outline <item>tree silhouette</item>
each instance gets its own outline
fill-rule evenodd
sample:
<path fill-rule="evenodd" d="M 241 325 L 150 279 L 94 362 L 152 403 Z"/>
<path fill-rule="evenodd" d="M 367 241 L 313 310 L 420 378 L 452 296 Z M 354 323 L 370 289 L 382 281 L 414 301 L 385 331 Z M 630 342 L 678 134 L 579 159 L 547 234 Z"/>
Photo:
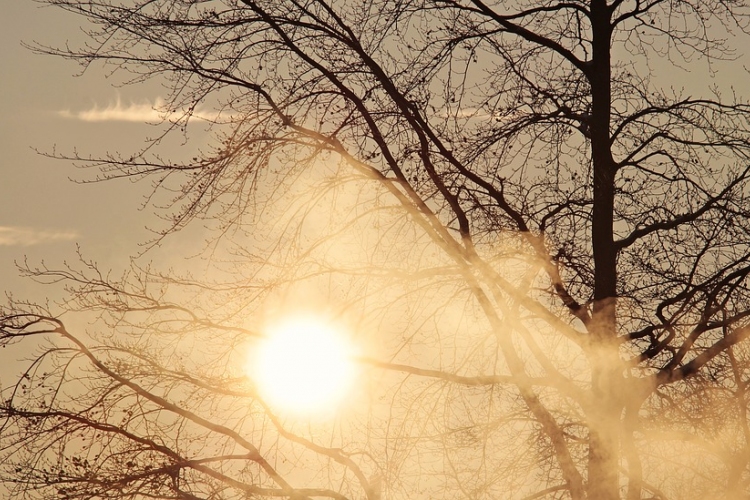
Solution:
<path fill-rule="evenodd" d="M 42 0 L 85 17 L 90 41 L 80 47 L 34 48 L 89 64 L 103 62 L 137 82 L 154 78 L 168 83 L 164 134 L 178 134 L 197 121 L 211 122 L 217 143 L 184 162 L 152 154 L 160 139 L 135 155 L 72 158 L 101 172 L 100 178 L 153 179 L 155 197 L 169 196 L 155 245 L 199 219 L 214 229 L 210 280 L 136 265 L 120 278 L 112 278 L 83 257 L 78 267 L 25 269 L 35 279 L 66 283 L 71 297 L 59 310 L 13 302 L 2 311 L 2 343 L 49 338 L 15 386 L 5 389 L 2 432 L 3 478 L 20 498 L 521 498 L 744 498 L 750 491 L 750 424 L 746 392 L 750 367 L 745 339 L 750 335 L 750 106 L 737 93 L 712 87 L 697 95 L 679 88 L 680 66 L 707 68 L 734 57 L 733 41 L 746 40 L 750 5 L 740 0 L 599 0 L 484 2 L 480 0 L 136 0 Z M 360 389 L 332 422 L 305 423 L 279 415 L 261 399 L 241 369 L 242 346 L 261 333 L 263 310 L 301 301 L 349 324 L 366 348 Z M 99 319 L 88 329 L 66 325 L 62 311 L 80 311 Z"/>

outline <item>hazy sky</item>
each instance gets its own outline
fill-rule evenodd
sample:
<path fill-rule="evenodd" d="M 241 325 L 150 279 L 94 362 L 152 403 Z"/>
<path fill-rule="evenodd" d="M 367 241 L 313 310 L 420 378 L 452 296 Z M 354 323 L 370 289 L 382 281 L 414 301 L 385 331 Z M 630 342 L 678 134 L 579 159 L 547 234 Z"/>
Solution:
<path fill-rule="evenodd" d="M 30 0 L 3 0 L 3 12 L 0 18 L 0 73 L 1 103 L 0 138 L 2 178 L 0 182 L 0 280 L 3 289 L 23 297 L 48 291 L 18 278 L 13 262 L 28 256 L 32 263 L 43 259 L 53 266 L 74 255 L 76 243 L 80 243 L 86 255 L 104 264 L 123 262 L 149 234 L 144 227 L 153 220 L 151 211 L 138 211 L 148 186 L 127 181 L 82 185 L 71 182 L 70 178 L 81 180 L 92 178 L 96 172 L 77 169 L 69 162 L 46 158 L 34 151 L 68 153 L 76 149 L 82 154 L 133 150 L 144 144 L 144 138 L 155 133 L 154 127 L 143 123 L 152 114 L 151 107 L 162 89 L 155 85 L 136 88 L 116 88 L 116 79 L 107 79 L 105 71 L 97 67 L 78 77 L 74 76 L 80 69 L 76 63 L 51 56 L 37 55 L 22 46 L 22 42 L 38 42 L 52 45 L 81 40 L 84 36 L 79 27 L 82 20 L 57 9 L 41 6 Z"/>
<path fill-rule="evenodd" d="M 28 257 L 31 266 L 45 260 L 52 267 L 60 266 L 64 260 L 75 259 L 76 244 L 80 244 L 85 256 L 101 263 L 102 268 L 122 268 L 150 235 L 145 226 L 156 224 L 152 209 L 139 210 L 149 186 L 146 182 L 134 184 L 126 180 L 93 184 L 77 184 L 69 179 L 85 180 L 93 178 L 97 172 L 78 169 L 69 162 L 47 158 L 35 151 L 71 154 L 76 150 L 83 155 L 96 155 L 111 151 L 129 152 L 143 146 L 145 137 L 156 134 L 156 129 L 144 123 L 155 118 L 151 108 L 163 95 L 163 89 L 155 82 L 144 86 L 117 88 L 118 78 L 106 78 L 107 72 L 97 65 L 81 76 L 72 76 L 81 70 L 76 63 L 49 56 L 36 55 L 22 46 L 22 42 L 61 45 L 70 40 L 74 46 L 85 38 L 79 27 L 83 20 L 54 8 L 42 8 L 31 0 L 1 0 L 3 7 L 0 23 L 0 167 L 0 283 L 4 292 L 41 302 L 47 294 L 56 297 L 59 292 L 19 278 L 14 263 Z M 733 81 L 745 86 L 739 93 L 749 95 L 748 76 L 740 61 L 722 66 L 720 77 L 722 83 Z M 707 71 L 698 70 L 677 79 L 686 85 L 705 84 Z M 0 367 L 0 385 L 6 385 L 9 377 L 19 375 L 14 365 L 4 360 Z M 196 147 L 196 141 L 192 141 L 173 153 L 183 154 Z M 3 355 L 15 359 L 17 351 Z M 169 255 L 169 243 L 161 255 Z"/>
<path fill-rule="evenodd" d="M 106 78 L 106 72 L 98 65 L 77 78 L 80 69 L 77 63 L 50 56 L 36 55 L 21 45 L 22 41 L 62 46 L 68 39 L 75 45 L 86 37 L 80 29 L 82 19 L 53 8 L 42 8 L 31 0 L 3 0 L 3 10 L 0 20 L 0 100 L 0 138 L 2 178 L 0 182 L 0 279 L 3 289 L 22 297 L 39 298 L 52 291 L 18 278 L 13 262 L 28 256 L 32 264 L 44 258 L 52 267 L 73 256 L 78 242 L 87 256 L 100 262 L 104 268 L 127 265 L 127 260 L 149 236 L 144 226 L 155 223 L 152 210 L 139 211 L 148 183 L 135 184 L 125 181 L 80 185 L 68 179 L 91 179 L 96 172 L 77 169 L 69 162 L 45 158 L 33 150 L 66 153 L 96 154 L 108 151 L 130 152 L 144 144 L 144 138 L 155 133 L 155 128 L 143 123 L 152 116 L 151 105 L 164 95 L 157 82 L 136 87 L 117 88 L 118 78 Z M 747 75 L 740 61 L 720 67 L 719 81 L 734 81 L 746 87 Z M 686 85 L 703 84 L 708 73 L 703 66 L 679 80 Z M 197 141 L 190 141 L 178 154 L 194 149 Z"/>
<path fill-rule="evenodd" d="M 152 106 L 165 92 L 157 83 L 131 88 L 116 87 L 117 78 L 108 78 L 102 67 L 95 67 L 80 77 L 78 63 L 51 56 L 37 55 L 21 45 L 23 41 L 62 46 L 68 39 L 74 44 L 86 39 L 80 28 L 83 20 L 55 8 L 41 7 L 31 0 L 0 0 L 0 135 L 0 287 L 4 294 L 12 293 L 14 297 L 43 303 L 46 297 L 59 298 L 63 296 L 59 287 L 46 287 L 19 277 L 14 261 L 28 260 L 32 266 L 44 262 L 51 267 L 62 267 L 64 260 L 76 260 L 76 244 L 80 245 L 85 256 L 100 263 L 102 269 L 122 269 L 129 265 L 128 258 L 140 250 L 139 245 L 153 235 L 145 228 L 158 223 L 151 208 L 140 210 L 149 187 L 148 181 L 135 184 L 127 180 L 92 184 L 77 184 L 69 179 L 92 179 L 97 172 L 78 169 L 69 162 L 47 158 L 34 151 L 97 155 L 109 151 L 134 152 L 146 144 L 145 139 L 156 134 L 156 128 L 143 122 L 153 118 Z M 31 355 L 33 343 L 24 342 L 0 352 L 0 387 L 12 384 L 27 366 L 23 359 Z M 193 141 L 172 152 L 189 154 L 200 142 L 200 133 L 197 141 Z M 169 241 L 158 254 L 162 257 L 182 244 Z M 4 487 L 0 484 L 0 498 L 4 498 Z"/>

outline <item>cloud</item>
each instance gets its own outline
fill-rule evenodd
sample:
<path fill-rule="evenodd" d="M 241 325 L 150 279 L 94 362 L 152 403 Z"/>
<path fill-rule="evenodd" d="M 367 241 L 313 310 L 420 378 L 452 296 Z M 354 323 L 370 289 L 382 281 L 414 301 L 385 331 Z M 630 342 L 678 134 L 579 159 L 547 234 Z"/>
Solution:
<path fill-rule="evenodd" d="M 112 121 L 146 123 L 158 123 L 164 120 L 174 121 L 184 118 L 185 110 L 180 110 L 170 113 L 165 112 L 166 102 L 161 98 L 157 98 L 152 102 L 148 100 L 139 103 L 133 102 L 125 105 L 119 97 L 113 102 L 102 108 L 97 104 L 86 110 L 77 111 L 65 110 L 57 112 L 61 117 L 89 122 L 101 122 Z M 208 111 L 197 108 L 192 113 L 193 118 L 209 121 L 217 121 L 220 117 L 220 113 L 213 111 Z M 222 113 L 221 116 L 227 117 L 228 113 Z"/>
<path fill-rule="evenodd" d="M 9 226 L 0 226 L 0 246 L 28 246 L 53 242 L 58 241 L 63 241 L 75 239 L 79 235 L 73 231 L 40 230 L 27 227 Z"/>
<path fill-rule="evenodd" d="M 164 115 L 156 109 L 164 105 L 163 99 L 158 98 L 152 103 L 148 101 L 140 103 L 131 103 L 125 106 L 119 98 L 113 103 L 111 103 L 105 107 L 101 107 L 95 104 L 89 110 L 77 111 L 73 112 L 69 110 L 60 111 L 59 115 L 65 117 L 90 122 L 115 121 L 138 122 L 157 122 L 162 120 Z"/>

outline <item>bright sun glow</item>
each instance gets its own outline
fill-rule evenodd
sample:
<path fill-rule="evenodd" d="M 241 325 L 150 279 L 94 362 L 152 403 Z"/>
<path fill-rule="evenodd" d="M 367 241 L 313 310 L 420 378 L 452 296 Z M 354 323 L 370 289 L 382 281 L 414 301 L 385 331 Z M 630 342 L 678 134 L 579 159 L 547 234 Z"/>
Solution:
<path fill-rule="evenodd" d="M 257 384 L 261 396 L 273 406 L 297 412 L 314 412 L 330 410 L 346 393 L 355 375 L 352 349 L 338 331 L 330 325 L 308 318 L 285 321 L 268 331 L 268 337 L 259 345 L 251 361 L 250 371 Z"/>

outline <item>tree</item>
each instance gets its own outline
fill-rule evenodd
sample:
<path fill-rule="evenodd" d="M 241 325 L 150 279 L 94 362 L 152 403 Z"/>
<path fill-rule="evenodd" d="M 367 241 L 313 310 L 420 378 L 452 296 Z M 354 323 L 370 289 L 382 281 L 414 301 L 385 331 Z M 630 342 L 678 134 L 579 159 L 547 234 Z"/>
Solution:
<path fill-rule="evenodd" d="M 81 267 L 25 269 L 36 279 L 67 282 L 71 296 L 60 310 L 96 313 L 100 323 L 86 334 L 66 325 L 59 311 L 13 302 L 2 311 L 2 343 L 53 338 L 3 399 L 3 477 L 20 497 L 107 498 L 537 498 L 608 499 L 742 497 L 750 492 L 750 422 L 747 417 L 748 337 L 750 330 L 750 106 L 735 92 L 710 88 L 698 95 L 674 88 L 675 67 L 733 59 L 732 40 L 747 35 L 750 5 L 740 0 L 598 0 L 486 2 L 479 0 L 258 0 L 44 0 L 90 21 L 89 43 L 78 48 L 35 48 L 88 64 L 104 62 L 135 80 L 162 78 L 172 90 L 164 111 L 166 133 L 178 133 L 199 119 L 212 121 L 217 145 L 186 161 L 164 160 L 149 147 L 134 155 L 73 159 L 100 169 L 104 178 L 153 178 L 156 196 L 171 193 L 164 224 L 154 244 L 201 219 L 219 233 L 213 242 L 212 281 L 137 266 L 117 280 L 83 258 Z M 274 412 L 237 367 L 238 347 L 259 333 L 252 325 L 282 293 L 327 295 L 331 315 L 351 324 L 375 354 L 365 356 L 369 397 L 351 403 L 334 425 L 287 420 Z M 201 106 L 216 106 L 210 117 Z"/>

